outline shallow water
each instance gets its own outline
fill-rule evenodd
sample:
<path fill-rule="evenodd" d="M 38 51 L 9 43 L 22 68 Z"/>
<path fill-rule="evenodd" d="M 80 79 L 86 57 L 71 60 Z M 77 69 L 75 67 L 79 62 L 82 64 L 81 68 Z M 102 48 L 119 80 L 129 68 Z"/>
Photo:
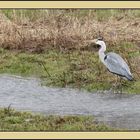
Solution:
<path fill-rule="evenodd" d="M 131 130 L 140 130 L 140 95 L 125 95 L 109 93 L 110 92 L 104 93 L 90 93 L 83 91 L 73 89 L 65 88 L 52 88 L 41 85 L 39 80 L 34 78 L 26 78 L 15 76 L 4 75 L 0 75 L 0 107 L 8 107 L 11 103 L 11 107 L 17 109 L 17 110 L 28 111 L 43 113 L 47 115 L 84 115 L 94 115 L 97 120 L 105 123 L 113 127 L 118 128 L 123 128 Z"/>

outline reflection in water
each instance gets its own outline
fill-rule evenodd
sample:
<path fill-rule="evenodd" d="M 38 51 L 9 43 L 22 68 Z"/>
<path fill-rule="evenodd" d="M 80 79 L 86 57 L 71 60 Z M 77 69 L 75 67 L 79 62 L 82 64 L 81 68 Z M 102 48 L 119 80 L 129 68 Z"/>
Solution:
<path fill-rule="evenodd" d="M 53 88 L 41 86 L 39 80 L 34 78 L 25 78 L 14 76 L 4 75 L 0 75 L 0 107 L 6 107 L 11 104 L 12 108 L 19 110 L 38 112 L 43 113 L 47 115 L 53 114 L 58 115 L 94 115 L 98 121 L 104 122 L 109 125 L 114 127 L 131 129 L 132 130 L 140 129 L 140 95 L 125 95 L 106 93 L 95 93 L 93 94 L 78 90 L 66 88 Z"/>

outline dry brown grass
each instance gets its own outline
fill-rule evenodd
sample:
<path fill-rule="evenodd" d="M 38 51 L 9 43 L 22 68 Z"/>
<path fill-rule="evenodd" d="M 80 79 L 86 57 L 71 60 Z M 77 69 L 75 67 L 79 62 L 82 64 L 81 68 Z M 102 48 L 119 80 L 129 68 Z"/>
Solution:
<path fill-rule="evenodd" d="M 68 16 L 63 12 L 52 14 L 54 13 L 45 14 L 45 16 L 41 18 L 41 17 L 34 21 L 30 21 L 25 17 L 23 16 L 19 18 L 15 14 L 13 20 L 8 19 L 1 11 L 0 16 L 0 46 L 7 49 L 26 50 L 32 52 L 36 51 L 37 52 L 41 52 L 46 49 L 50 49 L 57 48 L 61 50 L 86 48 L 88 44 L 86 41 L 96 38 L 100 35 L 103 36 L 108 45 L 116 45 L 122 42 L 131 42 L 139 46 L 140 42 L 140 18 L 125 18 L 125 13 L 122 17 L 116 18 L 111 17 L 106 21 L 100 21 L 93 17 L 94 16 L 89 14 L 86 16 L 82 16 L 82 19 L 75 16 Z"/>

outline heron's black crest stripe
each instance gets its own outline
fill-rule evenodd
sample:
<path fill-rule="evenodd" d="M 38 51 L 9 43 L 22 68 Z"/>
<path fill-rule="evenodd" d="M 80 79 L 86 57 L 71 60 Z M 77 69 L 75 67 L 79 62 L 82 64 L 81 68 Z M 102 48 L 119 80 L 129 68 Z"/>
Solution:
<path fill-rule="evenodd" d="M 107 54 L 104 58 L 105 61 L 107 58 Z"/>

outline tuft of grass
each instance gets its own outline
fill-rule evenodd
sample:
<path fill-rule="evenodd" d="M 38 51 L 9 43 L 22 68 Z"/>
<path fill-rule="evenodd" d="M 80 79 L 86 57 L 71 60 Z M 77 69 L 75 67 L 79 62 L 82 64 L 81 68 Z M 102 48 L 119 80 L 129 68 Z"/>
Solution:
<path fill-rule="evenodd" d="M 32 114 L 29 112 L 22 112 L 14 111 L 16 110 L 9 108 L 11 109 L 3 108 L 5 109 L 0 109 L 0 131 L 115 131 L 115 129 L 114 129 L 96 121 L 95 120 L 92 116 L 58 116 L 52 115 L 48 116 L 36 114 Z"/>

